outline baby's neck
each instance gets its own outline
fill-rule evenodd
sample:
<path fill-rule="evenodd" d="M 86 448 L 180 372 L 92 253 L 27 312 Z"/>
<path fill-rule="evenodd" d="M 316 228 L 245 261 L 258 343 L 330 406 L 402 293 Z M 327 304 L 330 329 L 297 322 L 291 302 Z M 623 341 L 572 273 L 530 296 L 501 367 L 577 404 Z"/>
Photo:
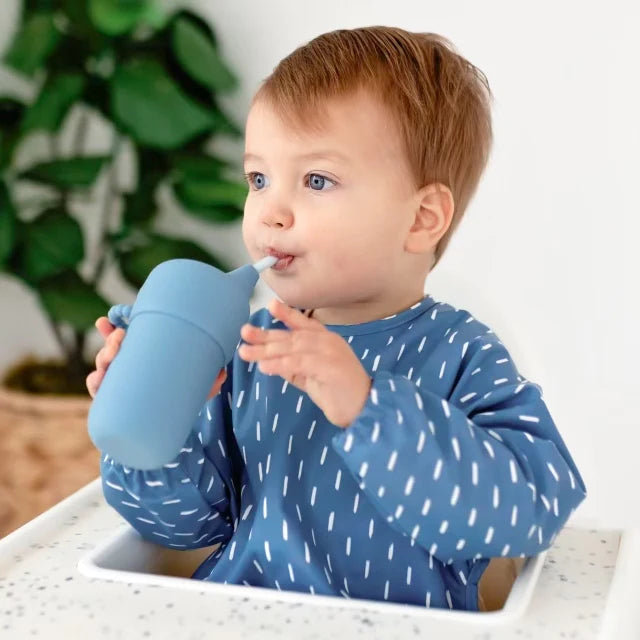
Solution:
<path fill-rule="evenodd" d="M 352 325 L 365 323 L 395 315 L 409 308 L 423 299 L 425 295 L 422 291 L 412 293 L 408 292 L 404 295 L 383 301 L 369 301 L 355 304 L 345 307 L 333 307 L 309 309 L 305 309 L 304 313 L 307 317 L 311 317 L 326 325 Z"/>

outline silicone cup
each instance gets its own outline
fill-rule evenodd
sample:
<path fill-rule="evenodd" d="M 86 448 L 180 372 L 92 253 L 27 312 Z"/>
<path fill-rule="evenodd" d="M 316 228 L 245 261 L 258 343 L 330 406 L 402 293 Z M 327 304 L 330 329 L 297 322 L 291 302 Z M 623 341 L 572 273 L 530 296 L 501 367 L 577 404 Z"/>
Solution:
<path fill-rule="evenodd" d="M 179 454 L 220 370 L 230 361 L 240 341 L 240 328 L 249 318 L 249 300 L 261 270 L 275 263 L 276 259 L 269 257 L 253 265 L 247 265 L 227 274 L 205 263 L 180 259 L 163 262 L 154 268 L 141 288 L 133 305 L 116 305 L 109 310 L 108 316 L 111 323 L 127 330 L 119 351 L 109 366 L 89 411 L 89 435 L 98 448 L 120 463 L 141 470 L 156 469 L 173 460 Z"/>

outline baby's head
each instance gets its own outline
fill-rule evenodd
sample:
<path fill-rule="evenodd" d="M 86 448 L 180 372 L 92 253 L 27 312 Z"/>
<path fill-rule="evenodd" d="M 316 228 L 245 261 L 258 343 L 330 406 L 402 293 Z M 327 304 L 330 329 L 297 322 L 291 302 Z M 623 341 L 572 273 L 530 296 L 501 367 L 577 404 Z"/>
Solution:
<path fill-rule="evenodd" d="M 243 219 L 243 239 L 253 261 L 265 256 L 271 248 L 296 257 L 283 269 L 268 269 L 262 276 L 281 300 L 294 307 L 316 309 L 314 316 L 326 324 L 352 324 L 390 315 L 422 299 L 426 275 L 440 259 L 474 193 L 487 162 L 492 141 L 489 86 L 484 74 L 454 51 L 448 40 L 436 34 L 408 32 L 399 28 L 381 26 L 335 31 L 317 37 L 282 60 L 254 95 L 246 125 L 244 170 L 250 187 Z"/>

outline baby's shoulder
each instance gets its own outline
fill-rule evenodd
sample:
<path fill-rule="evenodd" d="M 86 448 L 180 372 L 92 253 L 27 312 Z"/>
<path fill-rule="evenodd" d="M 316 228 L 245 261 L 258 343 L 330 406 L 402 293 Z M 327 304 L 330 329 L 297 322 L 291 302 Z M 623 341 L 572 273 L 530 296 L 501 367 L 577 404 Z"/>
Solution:
<path fill-rule="evenodd" d="M 434 321 L 440 320 L 439 324 L 431 325 L 431 333 L 435 338 L 428 362 L 438 361 L 446 361 L 448 366 L 457 362 L 458 375 L 462 375 L 462 371 L 468 369 L 474 373 L 481 370 L 487 375 L 496 370 L 496 365 L 504 372 L 499 378 L 509 376 L 518 381 L 522 380 L 519 370 L 519 364 L 525 360 L 525 351 L 521 347 L 521 343 L 509 328 L 509 324 L 501 315 L 499 310 L 490 309 L 488 315 L 495 316 L 502 329 L 497 331 L 494 324 L 466 308 L 460 308 L 448 303 L 440 303 L 433 308 L 439 310 Z M 502 333 L 506 334 L 506 342 L 503 338 Z"/>
<path fill-rule="evenodd" d="M 459 308 L 448 302 L 439 301 L 420 317 L 420 326 L 432 336 L 438 336 L 439 341 L 444 345 L 463 342 L 479 342 L 481 346 L 488 343 L 500 343 L 499 337 L 488 323 L 466 308 Z"/>

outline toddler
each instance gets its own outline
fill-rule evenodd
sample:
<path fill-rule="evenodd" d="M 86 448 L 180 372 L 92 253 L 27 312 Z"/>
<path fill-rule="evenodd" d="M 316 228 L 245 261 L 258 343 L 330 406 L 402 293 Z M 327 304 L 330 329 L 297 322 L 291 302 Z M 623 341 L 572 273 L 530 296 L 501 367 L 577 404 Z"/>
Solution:
<path fill-rule="evenodd" d="M 221 372 L 178 457 L 151 472 L 127 468 L 102 451 L 101 470 L 105 499 L 147 540 L 179 550 L 219 545 L 192 575 L 196 579 L 460 610 L 479 610 L 478 584 L 492 558 L 522 559 L 545 551 L 586 494 L 584 482 L 543 400 L 541 387 L 521 376 L 506 347 L 486 323 L 424 292 L 425 278 L 439 261 L 479 182 L 491 148 L 490 90 L 486 78 L 441 36 L 388 27 L 369 27 L 324 33 L 284 58 L 255 94 L 246 122 L 244 168 L 249 187 L 242 226 L 244 242 L 253 261 L 273 254 L 281 259 L 262 276 L 279 298 L 252 315 L 232 360 Z M 93 396 L 125 333 L 101 317 L 96 324 L 107 340 L 86 383 Z"/>

